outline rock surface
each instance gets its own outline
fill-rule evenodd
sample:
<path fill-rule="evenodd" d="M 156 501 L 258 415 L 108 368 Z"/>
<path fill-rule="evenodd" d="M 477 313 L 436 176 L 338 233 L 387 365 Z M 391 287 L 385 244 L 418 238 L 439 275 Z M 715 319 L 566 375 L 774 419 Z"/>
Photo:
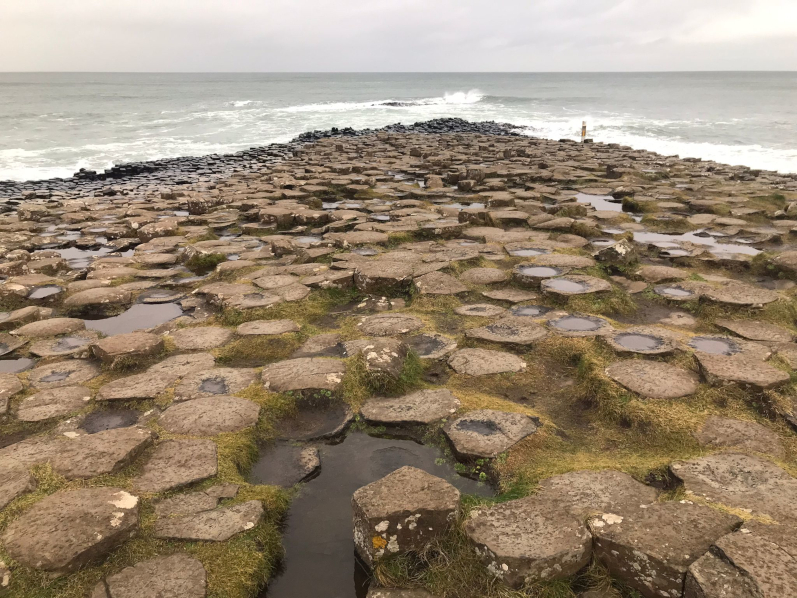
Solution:
<path fill-rule="evenodd" d="M 207 577 L 205 569 L 200 561 L 186 553 L 177 553 L 170 556 L 159 557 L 141 562 L 103 580 L 95 589 L 91 598 L 202 598 L 206 597 Z"/>

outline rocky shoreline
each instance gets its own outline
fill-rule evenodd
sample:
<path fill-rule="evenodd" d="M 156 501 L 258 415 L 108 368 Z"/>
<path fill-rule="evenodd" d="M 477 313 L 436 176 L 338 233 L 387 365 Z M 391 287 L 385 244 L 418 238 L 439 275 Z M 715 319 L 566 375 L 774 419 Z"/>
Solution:
<path fill-rule="evenodd" d="M 309 132 L 288 144 L 233 154 L 123 166 L 97 181 L 85 173 L 74 179 L 8 185 L 0 229 L 0 593 L 13 598 L 111 598 L 175 596 L 182 598 L 307 598 L 324 595 L 377 598 L 720 598 L 780 598 L 797 594 L 797 241 L 797 177 L 607 145 L 545 140 L 519 135 L 508 125 L 447 120 L 368 131 Z"/>

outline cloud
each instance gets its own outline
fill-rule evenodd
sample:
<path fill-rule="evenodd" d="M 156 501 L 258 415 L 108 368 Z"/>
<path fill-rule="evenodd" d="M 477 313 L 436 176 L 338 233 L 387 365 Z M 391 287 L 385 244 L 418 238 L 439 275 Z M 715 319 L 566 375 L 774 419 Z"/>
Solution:
<path fill-rule="evenodd" d="M 797 5 L 791 0 L 510 0 L 115 0 L 8 0 L 0 24 L 0 70 L 281 71 L 384 71 L 394 70 L 417 71 L 696 70 L 797 69 Z"/>

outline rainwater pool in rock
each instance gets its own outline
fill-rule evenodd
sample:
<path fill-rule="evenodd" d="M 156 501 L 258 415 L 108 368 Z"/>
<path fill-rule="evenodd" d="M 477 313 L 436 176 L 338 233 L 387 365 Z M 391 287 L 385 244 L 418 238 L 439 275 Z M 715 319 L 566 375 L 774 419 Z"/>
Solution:
<path fill-rule="evenodd" d="M 179 305 L 171 303 L 163 304 L 137 304 L 121 314 L 114 317 L 85 321 L 87 329 L 95 330 L 107 335 L 122 334 L 154 327 L 179 317 L 183 312 Z"/>
<path fill-rule="evenodd" d="M 305 484 L 292 503 L 286 520 L 283 541 L 285 556 L 280 573 L 261 594 L 261 598 L 366 598 L 370 575 L 356 559 L 353 538 L 351 497 L 357 489 L 375 481 L 404 466 L 413 466 L 449 481 L 463 493 L 490 497 L 493 493 L 488 486 L 458 475 L 449 464 L 437 460 L 443 457 L 439 450 L 407 440 L 375 438 L 360 432 L 351 432 L 340 445 L 319 445 L 321 470 L 318 476 Z"/>

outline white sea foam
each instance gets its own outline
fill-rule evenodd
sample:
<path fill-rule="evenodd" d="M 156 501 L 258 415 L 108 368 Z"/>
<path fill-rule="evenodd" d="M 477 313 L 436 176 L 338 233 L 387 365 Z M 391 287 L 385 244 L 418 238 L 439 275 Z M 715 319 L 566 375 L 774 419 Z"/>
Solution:
<path fill-rule="evenodd" d="M 485 99 L 485 94 L 476 89 L 468 91 L 447 92 L 442 96 L 438 97 L 415 99 L 393 99 L 377 100 L 366 102 L 332 102 L 298 105 L 277 109 L 276 112 L 295 113 L 304 113 L 345 112 L 375 109 L 409 109 L 427 106 L 450 106 L 475 104 Z"/>

